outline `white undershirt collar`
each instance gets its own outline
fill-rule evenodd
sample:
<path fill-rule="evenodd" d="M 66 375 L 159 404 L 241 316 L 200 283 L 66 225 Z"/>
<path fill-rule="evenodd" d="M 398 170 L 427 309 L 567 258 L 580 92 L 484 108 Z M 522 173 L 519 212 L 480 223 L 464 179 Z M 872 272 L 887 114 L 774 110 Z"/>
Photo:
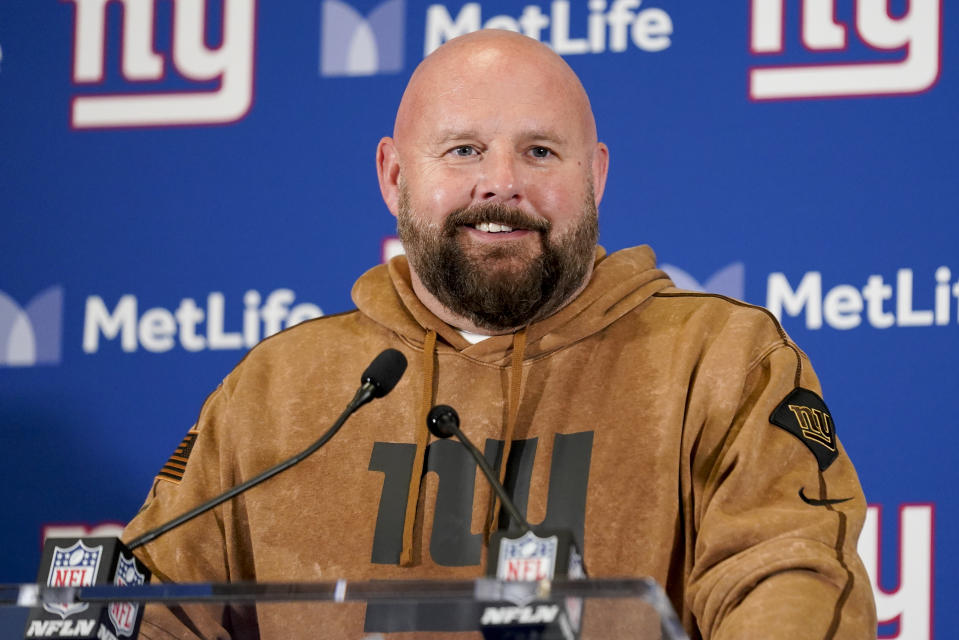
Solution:
<path fill-rule="evenodd" d="M 459 329 L 456 330 L 471 344 L 476 344 L 493 336 L 469 332 Z"/>

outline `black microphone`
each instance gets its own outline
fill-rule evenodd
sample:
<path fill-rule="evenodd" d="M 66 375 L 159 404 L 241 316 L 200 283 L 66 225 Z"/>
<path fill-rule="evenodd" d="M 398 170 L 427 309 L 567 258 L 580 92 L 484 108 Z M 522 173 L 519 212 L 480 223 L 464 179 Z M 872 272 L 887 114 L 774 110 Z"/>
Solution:
<path fill-rule="evenodd" d="M 484 457 L 462 432 L 458 413 L 449 405 L 435 405 L 427 415 L 427 426 L 431 433 L 438 438 L 456 437 L 471 454 L 511 518 L 522 531 L 516 535 L 505 531 L 495 531 L 490 537 L 487 559 L 487 575 L 505 581 L 535 581 L 558 578 L 580 579 L 586 577 L 581 555 L 572 532 L 565 530 L 540 530 L 538 535 L 520 513 Z M 507 602 L 484 603 L 480 615 L 480 627 L 485 640 L 573 640 L 578 637 L 581 620 L 582 603 L 580 599 L 568 599 L 564 604 L 535 607 Z"/>
<path fill-rule="evenodd" d="M 125 545 L 117 538 L 48 538 L 44 545 L 37 583 L 57 587 L 103 585 L 142 585 L 150 579 L 151 571 L 130 552 L 298 463 L 316 451 L 329 441 L 356 410 L 373 399 L 383 397 L 393 389 L 405 371 L 408 362 L 402 353 L 394 349 L 386 349 L 375 358 L 361 376 L 361 385 L 348 405 L 329 429 L 316 441 L 301 452 L 158 527 L 139 536 Z M 139 604 L 126 602 L 106 604 L 44 602 L 43 607 L 31 610 L 27 620 L 24 638 L 52 638 L 66 635 L 83 640 L 94 640 L 105 637 L 128 636 L 136 637 L 143 611 Z"/>
<path fill-rule="evenodd" d="M 398 350 L 390 348 L 383 351 L 374 359 L 361 376 L 361 386 L 353 400 L 354 405 L 353 410 L 375 398 L 379 398 L 388 394 L 392 390 L 404 373 L 407 365 L 407 361 L 404 355 Z"/>
<path fill-rule="evenodd" d="M 471 455 L 485 476 L 507 511 L 512 521 L 516 523 L 524 533 L 533 531 L 530 525 L 520 513 L 512 500 L 490 467 L 486 459 L 461 431 L 459 426 L 460 422 L 457 412 L 451 407 L 447 405 L 436 405 L 430 411 L 427 417 L 427 425 L 430 432 L 437 437 L 444 439 L 454 435 L 463 445 Z"/>

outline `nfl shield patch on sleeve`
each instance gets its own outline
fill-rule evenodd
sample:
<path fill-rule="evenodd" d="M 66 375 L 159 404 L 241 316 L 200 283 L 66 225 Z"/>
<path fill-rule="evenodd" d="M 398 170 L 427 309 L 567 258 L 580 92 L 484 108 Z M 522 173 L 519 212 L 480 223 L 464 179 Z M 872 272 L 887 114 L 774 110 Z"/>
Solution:
<path fill-rule="evenodd" d="M 825 403 L 815 392 L 802 388 L 796 388 L 779 404 L 770 417 L 770 422 L 793 434 L 802 441 L 816 457 L 820 470 L 826 470 L 838 456 L 838 450 L 833 420 Z"/>

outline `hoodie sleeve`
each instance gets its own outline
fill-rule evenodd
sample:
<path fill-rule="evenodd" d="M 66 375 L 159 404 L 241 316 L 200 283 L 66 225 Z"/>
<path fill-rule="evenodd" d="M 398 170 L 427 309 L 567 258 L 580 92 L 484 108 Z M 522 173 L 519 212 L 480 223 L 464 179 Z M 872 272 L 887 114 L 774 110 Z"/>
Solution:
<path fill-rule="evenodd" d="M 711 413 L 704 426 L 704 439 L 719 443 L 710 453 L 693 462 L 695 538 L 692 569 L 688 582 L 687 601 L 705 640 L 730 640 L 736 638 L 873 640 L 876 636 L 876 615 L 871 587 L 856 548 L 867 505 L 854 468 L 837 438 L 816 377 L 803 353 L 785 338 L 761 357 L 735 385 L 742 391 L 739 404 L 727 410 Z"/>
<path fill-rule="evenodd" d="M 228 466 L 221 466 L 221 457 L 230 451 L 228 439 L 222 433 L 229 409 L 228 395 L 221 385 L 206 401 L 197 422 L 159 473 L 143 506 L 124 531 L 123 540 L 128 541 L 175 518 L 230 486 Z M 135 549 L 135 554 L 151 569 L 153 582 L 215 582 L 244 579 L 231 569 L 229 537 L 237 517 L 237 506 L 229 501 Z M 204 638 L 222 640 L 242 637 L 229 634 L 231 612 L 218 605 L 188 605 L 167 607 L 152 604 L 146 607 L 139 637 L 154 639 Z"/>

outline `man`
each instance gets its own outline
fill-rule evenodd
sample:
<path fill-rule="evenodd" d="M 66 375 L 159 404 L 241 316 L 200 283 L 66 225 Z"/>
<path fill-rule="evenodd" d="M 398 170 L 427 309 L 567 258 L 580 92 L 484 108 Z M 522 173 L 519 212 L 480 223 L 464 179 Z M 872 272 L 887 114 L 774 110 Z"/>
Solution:
<path fill-rule="evenodd" d="M 358 310 L 302 324 L 257 346 L 210 397 L 201 412 L 185 472 L 162 475 L 126 535 L 131 538 L 307 446 L 346 404 L 366 363 L 387 346 L 403 351 L 411 365 L 391 395 L 358 412 L 335 439 L 297 467 L 137 551 L 159 579 L 176 581 L 472 578 L 482 573 L 485 534 L 506 524 L 458 442 L 429 441 L 424 418 L 431 405 L 445 403 L 457 407 L 466 433 L 495 460 L 530 522 L 572 530 L 581 543 L 590 576 L 651 576 L 664 585 L 692 638 L 875 638 L 875 613 L 868 581 L 855 547 L 866 504 L 853 468 L 837 440 L 808 360 L 767 312 L 726 298 L 678 291 L 656 266 L 651 249 L 642 246 L 606 256 L 597 246 L 597 207 L 603 195 L 610 154 L 598 138 L 587 96 L 570 68 L 545 46 L 515 33 L 486 31 L 452 40 L 426 59 L 414 73 L 397 112 L 394 135 L 378 144 L 377 167 L 382 195 L 397 222 L 408 255 L 368 271 L 352 289 Z M 306 637 L 318 619 L 290 617 L 290 609 L 152 611 L 143 625 L 143 637 L 273 637 Z M 374 610 L 353 607 L 323 613 L 326 636 L 360 638 L 364 632 L 395 631 Z"/>

